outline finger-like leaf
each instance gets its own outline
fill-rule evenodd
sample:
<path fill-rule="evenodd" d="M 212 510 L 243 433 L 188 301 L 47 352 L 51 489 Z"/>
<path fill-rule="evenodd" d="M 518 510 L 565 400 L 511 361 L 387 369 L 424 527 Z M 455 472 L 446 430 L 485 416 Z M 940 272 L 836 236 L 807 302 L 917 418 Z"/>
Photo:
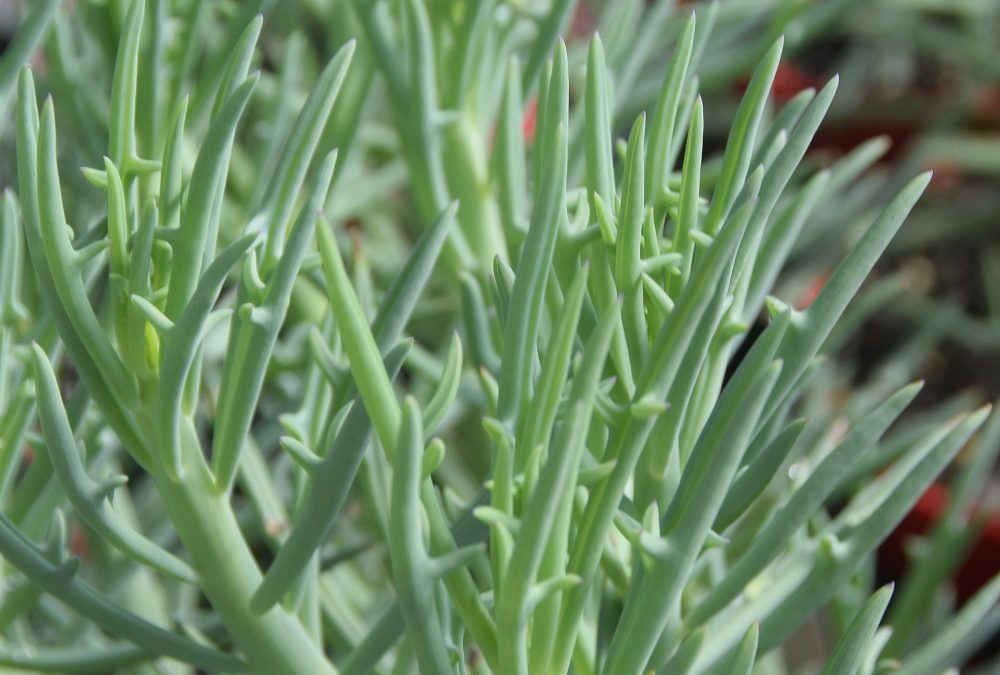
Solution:
<path fill-rule="evenodd" d="M 770 49 L 756 69 L 738 110 L 727 144 L 724 161 L 716 191 L 712 198 L 710 209 L 706 217 L 703 229 L 711 235 L 715 234 L 732 206 L 749 170 L 756 134 L 770 88 L 776 73 L 783 46 L 783 39 L 779 39 Z"/>
<path fill-rule="evenodd" d="M 960 663 L 972 654 L 989 638 L 1000 624 L 1000 613 L 997 609 L 997 603 L 1000 598 L 1000 576 L 995 576 L 991 581 L 978 591 L 948 623 L 911 655 L 905 659 L 903 666 L 897 671 L 902 675 L 929 675 L 940 672 L 947 667 Z"/>
<path fill-rule="evenodd" d="M 246 252 L 258 239 L 258 235 L 252 234 L 242 238 L 223 251 L 204 273 L 183 311 L 164 336 L 159 366 L 160 378 L 157 394 L 158 401 L 156 421 L 162 462 L 175 476 L 181 473 L 180 419 L 183 390 L 197 352 L 210 313 L 228 273 Z"/>
<path fill-rule="evenodd" d="M 502 667 L 513 673 L 527 673 L 527 645 L 528 597 L 537 575 L 562 497 L 570 490 L 577 472 L 594 403 L 598 382 L 610 343 L 614 323 L 611 319 L 619 309 L 616 303 L 603 314 L 599 329 L 590 337 L 581 367 L 576 374 L 570 394 L 571 407 L 561 427 L 538 481 L 545 488 L 534 491 L 524 511 L 522 522 L 511 557 L 511 563 L 499 592 L 497 612 L 500 635 L 499 647 Z M 585 279 L 582 274 L 576 281 L 581 290 Z"/>
<path fill-rule="evenodd" d="M 667 164 L 667 158 L 671 156 L 670 146 L 673 141 L 675 127 L 680 101 L 694 42 L 696 22 L 693 12 L 685 26 L 675 49 L 660 92 L 650 126 L 649 141 L 645 170 L 648 200 L 657 199 L 660 191 L 665 188 L 665 174 L 671 168 Z"/>
<path fill-rule="evenodd" d="M 449 348 L 441 378 L 432 396 L 425 406 L 424 419 L 425 434 L 431 435 L 447 414 L 457 395 L 460 382 L 462 361 L 462 353 L 461 342 L 455 333 Z"/>
<path fill-rule="evenodd" d="M 701 625 L 736 596 L 781 550 L 795 533 L 816 511 L 844 477 L 849 468 L 861 454 L 875 445 L 880 437 L 916 396 L 922 387 L 922 383 L 915 383 L 904 388 L 859 421 L 839 444 L 792 494 L 766 526 L 755 537 L 750 547 L 730 569 L 724 578 L 686 618 L 691 626 Z"/>
<path fill-rule="evenodd" d="M 229 351 L 223 372 L 212 460 L 212 466 L 217 484 L 222 491 L 229 491 L 237 468 L 240 449 L 248 432 L 255 405 L 260 393 L 267 364 L 264 356 L 272 352 L 289 305 L 293 285 L 303 262 L 331 182 L 336 162 L 336 152 L 330 154 L 317 172 L 310 187 L 309 196 L 291 231 L 286 248 L 268 284 L 262 304 L 258 307 L 244 305 L 240 310 L 240 321 L 231 331 L 230 344 L 236 346 Z M 254 321 L 255 310 L 261 320 Z"/>
<path fill-rule="evenodd" d="M 870 642 L 879 626 L 893 592 L 892 584 L 879 589 L 862 607 L 836 646 L 821 675 L 856 675 L 861 666 Z"/>
<path fill-rule="evenodd" d="M 499 380 L 498 417 L 509 424 L 520 411 L 530 386 L 532 362 L 538 333 L 543 301 L 559 225 L 564 215 L 567 162 L 566 147 L 566 128 L 568 80 L 565 46 L 560 42 L 557 48 L 540 127 L 543 174 L 548 178 L 539 182 L 529 228 L 518 262 L 504 334 L 504 347 Z"/>
<path fill-rule="evenodd" d="M 389 523 L 390 532 L 389 550 L 402 612 L 410 635 L 414 636 L 413 645 L 421 671 L 443 673 L 451 672 L 450 660 L 444 647 L 445 641 L 440 619 L 434 611 L 428 616 L 427 609 L 434 607 L 433 592 L 434 582 L 431 576 L 430 559 L 424 547 L 420 514 L 420 469 L 424 435 L 418 405 L 414 399 L 408 397 L 404 403 L 398 437 L 400 441 L 393 454 L 395 465 L 392 490 L 393 499 Z"/>
<path fill-rule="evenodd" d="M 16 567 L 37 585 L 112 634 L 129 641 L 152 653 L 163 655 L 210 670 L 226 671 L 243 669 L 244 663 L 230 656 L 159 627 L 107 601 L 92 588 L 73 576 L 60 573 L 60 569 L 47 560 L 10 522 L 5 516 L 0 516 L 0 550 L 6 560 Z"/>
<path fill-rule="evenodd" d="M 62 403 L 55 374 L 44 351 L 36 344 L 32 348 L 39 414 L 47 440 L 46 447 L 55 472 L 77 513 L 92 528 L 125 554 L 178 580 L 194 583 L 197 577 L 188 565 L 130 528 L 112 509 L 100 485 L 87 474 Z"/>
<path fill-rule="evenodd" d="M 727 667 L 727 672 L 733 675 L 750 675 L 753 668 L 756 657 L 759 637 L 759 627 L 757 623 L 753 623 L 750 627 L 737 649 L 734 653 Z"/>
<path fill-rule="evenodd" d="M 371 418 L 361 401 L 356 399 L 334 439 L 323 438 L 330 445 L 314 469 L 297 514 L 293 527 L 252 598 L 251 609 L 262 614 L 279 601 L 303 571 L 337 517 L 359 468 L 371 435 Z M 401 367 L 409 346 L 405 344 L 390 351 L 386 358 L 385 367 L 390 377 L 394 377 Z"/>
<path fill-rule="evenodd" d="M 173 250 L 169 288 L 164 313 L 175 321 L 191 297 L 203 269 L 203 258 L 206 247 L 210 245 L 214 249 L 218 215 L 212 205 L 222 196 L 218 193 L 224 186 L 222 178 L 226 174 L 229 157 L 237 126 L 256 86 L 258 77 L 254 75 L 237 87 L 213 122 L 199 153 L 191 178 L 191 187 L 181 213 L 178 234 L 171 242 Z"/>
<path fill-rule="evenodd" d="M 295 122 L 291 136 L 287 142 L 277 169 L 260 206 L 267 217 L 265 248 L 262 266 L 266 273 L 277 262 L 285 245 L 286 228 L 295 204 L 295 198 L 303 183 L 319 142 L 321 134 L 341 88 L 355 49 L 355 41 L 350 41 L 339 50 L 325 67 Z"/>

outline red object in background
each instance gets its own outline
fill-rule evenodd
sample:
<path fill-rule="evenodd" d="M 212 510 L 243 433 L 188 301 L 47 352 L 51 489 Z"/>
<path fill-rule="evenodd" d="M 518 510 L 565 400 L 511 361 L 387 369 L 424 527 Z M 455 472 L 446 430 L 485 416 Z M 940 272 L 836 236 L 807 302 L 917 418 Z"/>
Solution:
<path fill-rule="evenodd" d="M 69 551 L 78 556 L 85 562 L 90 562 L 92 557 L 89 543 L 86 532 L 80 524 L 74 523 L 70 528 L 68 545 Z"/>
<path fill-rule="evenodd" d="M 598 21 L 595 12 L 590 3 L 578 3 L 571 18 L 568 32 L 571 39 L 576 38 L 588 38 L 596 30 Z"/>
<path fill-rule="evenodd" d="M 973 110 L 973 121 L 980 123 L 988 127 L 996 127 L 1000 121 L 1000 87 L 992 86 L 987 86 L 981 90 Z"/>
<path fill-rule="evenodd" d="M 778 66 L 772 86 L 771 94 L 777 102 L 783 103 L 789 100 L 802 91 L 808 88 L 820 89 L 822 83 L 818 78 L 802 69 L 786 61 L 781 61 Z"/>
<path fill-rule="evenodd" d="M 886 136 L 892 144 L 880 161 L 885 161 L 900 154 L 907 145 L 921 130 L 914 124 L 898 121 L 872 119 L 867 121 L 859 120 L 849 126 L 822 128 L 817 133 L 812 145 L 813 149 L 833 150 L 840 154 L 847 153 L 862 143 L 878 136 Z"/>
<path fill-rule="evenodd" d="M 794 304 L 796 309 L 802 311 L 808 308 L 816 298 L 822 290 L 829 277 L 829 272 L 824 272 L 813 277 L 810 281 L 806 288 L 800 295 Z"/>
<path fill-rule="evenodd" d="M 522 133 L 526 143 L 531 143 L 534 139 L 536 131 L 537 119 L 537 98 L 532 95 L 527 104 L 522 119 Z"/>
<path fill-rule="evenodd" d="M 960 599 L 964 601 L 989 582 L 998 571 L 998 566 L 1000 559 L 1000 517 L 993 517 L 986 524 L 976 544 L 970 553 L 965 563 L 959 572 L 956 582 Z"/>
<path fill-rule="evenodd" d="M 537 122 L 537 97 L 533 95 L 528 101 L 523 112 L 521 121 L 522 133 L 526 145 L 530 145 L 534 140 L 536 132 Z M 492 150 L 495 140 L 496 130 L 495 125 L 490 128 L 488 136 L 488 147 Z"/>
<path fill-rule="evenodd" d="M 910 512 L 880 548 L 879 554 L 882 562 L 894 578 L 901 578 L 907 568 L 909 560 L 906 550 L 907 542 L 918 536 L 927 535 L 948 506 L 949 490 L 944 484 L 935 483 L 924 493 Z M 1000 514 L 990 518 L 972 547 L 963 563 L 953 577 L 958 604 L 966 602 L 997 573 L 997 565 L 1000 558 Z"/>
<path fill-rule="evenodd" d="M 933 191 L 946 193 L 951 190 L 957 188 L 961 183 L 963 174 L 960 168 L 944 161 L 938 161 L 928 167 L 933 173 L 929 188 Z"/>
<path fill-rule="evenodd" d="M 785 103 L 803 90 L 810 88 L 818 89 L 822 84 L 819 78 L 791 63 L 786 61 L 780 61 L 771 88 L 771 95 L 776 102 Z M 736 92 L 741 96 L 746 92 L 750 79 L 746 77 L 738 82 L 735 87 Z"/>

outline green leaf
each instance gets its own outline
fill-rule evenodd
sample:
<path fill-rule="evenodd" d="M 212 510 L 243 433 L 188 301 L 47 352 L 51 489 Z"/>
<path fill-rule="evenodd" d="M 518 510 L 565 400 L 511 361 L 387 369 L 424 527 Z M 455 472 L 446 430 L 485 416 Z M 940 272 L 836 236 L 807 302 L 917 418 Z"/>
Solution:
<path fill-rule="evenodd" d="M 57 168 L 54 112 L 50 99 L 46 102 L 44 115 L 39 119 L 34 99 L 34 87 L 29 69 L 22 71 L 19 94 L 18 145 L 24 150 L 18 153 L 20 184 L 24 194 L 25 232 L 32 263 L 62 338 L 66 344 L 89 391 L 128 448 L 141 463 L 148 463 L 151 456 L 143 434 L 129 412 L 135 404 L 134 383 L 106 337 L 86 294 L 81 275 L 79 252 L 73 249 L 68 237 Z M 37 154 L 33 160 L 27 157 L 36 146 Z"/>
<path fill-rule="evenodd" d="M 224 493 L 231 488 L 238 464 L 240 450 L 249 431 L 251 419 L 261 390 L 269 355 L 273 352 L 277 337 L 287 312 L 294 283 L 307 252 L 331 182 L 337 158 L 335 152 L 329 155 L 314 176 L 307 201 L 292 228 L 286 248 L 267 285 L 265 296 L 259 306 L 243 305 L 231 330 L 230 344 L 222 377 L 213 447 L 212 466 L 217 486 Z M 319 227 L 319 232 L 326 232 L 326 227 Z"/>
<path fill-rule="evenodd" d="M 881 588 L 862 606 L 842 637 L 838 641 L 833 653 L 823 669 L 821 675 L 856 675 L 861 667 L 871 642 L 889 603 L 893 590 L 893 584 Z"/>
<path fill-rule="evenodd" d="M 44 38 L 50 24 L 62 0 L 39 0 L 31 4 L 31 11 L 21 23 L 0 58 L 0 117 L 6 118 L 11 92 L 15 85 L 19 71 L 29 60 L 36 47 Z"/>
<path fill-rule="evenodd" d="M 250 605 L 251 611 L 262 614 L 275 605 L 300 576 L 328 533 L 345 501 L 351 485 L 354 481 L 371 437 L 371 416 L 361 400 L 355 399 L 340 428 L 330 426 L 323 439 L 324 450 L 319 463 L 313 470 L 299 506 L 293 526 L 251 599 Z M 399 372 L 410 344 L 404 343 L 389 351 L 385 361 L 385 369 L 392 379 Z"/>
<path fill-rule="evenodd" d="M 703 627 L 689 634 L 680 645 L 675 653 L 665 667 L 657 672 L 661 672 L 679 675 L 688 675 L 693 667 L 707 633 L 707 629 Z"/>
<path fill-rule="evenodd" d="M 111 507 L 105 484 L 97 483 L 87 474 L 59 393 L 59 386 L 54 372 L 45 352 L 35 343 L 32 350 L 39 415 L 46 438 L 45 445 L 55 473 L 78 515 L 103 538 L 128 556 L 175 579 L 188 583 L 197 583 L 195 573 L 188 565 L 132 529 Z"/>
<path fill-rule="evenodd" d="M 755 535 L 750 546 L 730 568 L 724 577 L 685 618 L 688 625 L 695 626 L 705 623 L 716 612 L 724 607 L 785 548 L 792 537 L 816 512 L 847 474 L 850 467 L 868 450 L 875 445 L 881 436 L 917 395 L 923 383 L 916 383 L 903 388 L 878 407 L 858 421 L 837 447 L 831 451 L 802 484 L 795 489 L 769 522 Z"/>
<path fill-rule="evenodd" d="M 585 295 L 588 266 L 579 268 L 564 299 L 560 313 L 555 319 L 555 332 L 549 340 L 537 388 L 532 398 L 517 436 L 514 470 L 517 474 L 523 471 L 527 463 L 528 451 L 538 446 L 547 444 L 555 421 L 565 382 L 565 377 L 573 353 L 574 341 Z"/>
<path fill-rule="evenodd" d="M 569 397 L 570 407 L 560 427 L 539 477 L 539 484 L 545 488 L 533 491 L 525 508 L 510 559 L 510 566 L 498 591 L 497 609 L 498 625 L 498 644 L 502 668 L 511 673 L 527 673 L 527 626 L 529 607 L 528 602 L 556 516 L 562 496 L 573 489 L 584 447 L 598 385 L 615 323 L 612 319 L 619 310 L 617 303 L 603 311 L 598 329 L 589 338 L 581 365 L 575 375 Z M 573 285 L 583 289 L 585 274 L 580 274 Z"/>
<path fill-rule="evenodd" d="M 603 672 L 640 674 L 646 666 L 676 604 L 697 557 L 709 536 L 710 527 L 721 505 L 763 406 L 765 395 L 774 386 L 781 369 L 781 362 L 770 360 L 784 331 L 778 329 L 770 340 L 759 339 L 730 382 L 708 420 L 682 476 L 679 489 L 661 521 L 662 538 L 657 538 L 647 550 L 651 557 L 651 569 L 633 580 L 619 628 L 611 642 Z"/>
<path fill-rule="evenodd" d="M 450 344 L 441 378 L 430 399 L 425 406 L 424 419 L 424 429 L 428 436 L 432 435 L 437 427 L 445 417 L 453 404 L 457 395 L 460 382 L 462 362 L 462 351 L 461 342 L 456 332 Z"/>
<path fill-rule="evenodd" d="M 115 166 L 109 159 L 105 157 L 105 170 L 107 178 L 108 208 L 109 269 L 111 279 L 112 311 L 113 320 L 119 351 L 125 352 L 128 344 L 128 329 L 127 320 L 129 303 L 128 299 L 127 282 L 129 274 L 129 260 L 127 248 L 131 233 L 131 228 L 128 221 L 124 187 L 120 176 Z"/>
<path fill-rule="evenodd" d="M 504 334 L 504 346 L 499 378 L 498 417 L 509 425 L 522 410 L 532 381 L 531 370 L 547 284 L 560 222 L 565 216 L 565 194 L 567 163 L 566 144 L 566 127 L 568 80 L 565 46 L 559 41 L 554 61 L 548 96 L 539 128 L 542 154 L 541 164 L 546 180 L 537 182 L 536 196 L 529 229 L 518 262 Z"/>
<path fill-rule="evenodd" d="M 219 215 L 212 205 L 220 199 L 236 129 L 258 81 L 258 76 L 254 75 L 237 87 L 212 123 L 194 166 L 187 198 L 180 213 L 180 222 L 176 237 L 171 238 L 172 251 L 170 281 L 164 311 L 168 318 L 175 321 L 191 297 L 203 269 L 203 258 L 207 246 L 214 250 Z"/>
<path fill-rule="evenodd" d="M 756 658 L 759 635 L 759 626 L 755 621 L 750 627 L 734 653 L 727 667 L 727 673 L 734 675 L 750 675 Z"/>
<path fill-rule="evenodd" d="M 192 367 L 211 311 L 228 273 L 249 249 L 257 243 L 260 235 L 252 234 L 242 238 L 223 251 L 204 273 L 187 304 L 175 323 L 166 330 L 163 336 L 159 367 L 160 379 L 157 391 L 156 425 L 162 463 L 174 477 L 182 473 L 180 433 L 181 407 L 185 384 Z"/>
<path fill-rule="evenodd" d="M 0 516 L 0 554 L 42 589 L 112 634 L 128 641 L 151 653 L 163 655 L 213 671 L 241 671 L 245 666 L 242 662 L 230 656 L 154 625 L 146 620 L 111 603 L 92 588 L 70 574 L 72 568 L 55 567 L 5 516 Z"/>
<path fill-rule="evenodd" d="M 851 299 L 928 184 L 931 174 L 925 173 L 914 179 L 904 187 L 851 249 L 847 256 L 835 269 L 816 298 L 805 313 L 797 317 L 779 353 L 786 365 L 768 403 L 765 421 L 790 393 L 810 362 L 816 354 Z"/>
<path fill-rule="evenodd" d="M 908 656 L 899 670 L 900 675 L 931 675 L 964 661 L 992 636 L 1000 623 L 1000 612 L 996 608 L 1000 595 L 1000 576 L 996 576 L 978 591 L 946 625 L 939 628 L 934 636 Z"/>
<path fill-rule="evenodd" d="M 749 169 L 756 135 L 767 99 L 767 95 L 775 76 L 783 47 L 783 39 L 779 39 L 769 50 L 755 71 L 737 112 L 727 144 L 722 169 L 703 228 L 705 232 L 714 236 L 731 208 L 743 184 Z"/>
<path fill-rule="evenodd" d="M 972 536 L 978 536 L 978 529 L 972 520 L 975 509 L 975 500 L 979 499 L 1000 450 L 1000 415 L 994 412 L 983 429 L 970 456 L 960 465 L 946 511 L 927 536 L 927 551 L 904 581 L 900 592 L 895 599 L 889 618 L 894 632 L 885 649 L 886 655 L 896 657 L 903 653 L 904 647 L 912 644 L 912 637 L 929 611 L 935 588 L 952 575 L 972 544 Z"/>
<path fill-rule="evenodd" d="M 401 610 L 422 672 L 435 673 L 452 673 L 452 666 L 445 647 L 445 640 L 440 618 L 434 610 L 434 581 L 431 577 L 431 562 L 423 543 L 420 500 L 421 462 L 424 435 L 419 407 L 413 398 L 407 397 L 402 407 L 401 423 L 398 435 L 399 443 L 395 449 L 389 524 L 389 552 Z"/>
<path fill-rule="evenodd" d="M 328 227 L 320 227 L 317 231 L 320 253 L 332 312 L 338 327 L 345 352 L 349 360 L 351 371 L 365 406 L 370 412 L 375 431 L 386 452 L 391 453 L 395 447 L 401 418 L 400 407 L 381 359 L 378 348 L 345 268 L 333 234 Z"/>
<path fill-rule="evenodd" d="M 213 120 L 220 112 L 227 99 L 247 77 L 253 56 L 263 23 L 263 16 L 257 13 L 240 36 L 233 50 L 225 72 L 218 88 L 210 116 Z"/>
<path fill-rule="evenodd" d="M 125 26 L 119 44 L 112 83 L 111 102 L 111 117 L 109 121 L 109 155 L 112 162 L 128 174 L 132 161 L 137 158 L 137 146 L 135 124 L 140 42 L 145 8 L 145 0 L 133 0 L 129 5 L 128 13 L 125 19 Z"/>
<path fill-rule="evenodd" d="M 632 359 L 639 362 L 644 361 L 647 344 L 647 332 L 640 279 L 642 271 L 641 259 L 643 221 L 645 216 L 645 191 L 643 169 L 645 162 L 645 114 L 641 114 L 633 125 L 629 138 L 626 154 L 620 207 L 618 213 L 618 227 L 615 256 L 615 278 L 617 288 L 624 293 L 623 319 L 629 352 Z"/>
<path fill-rule="evenodd" d="M 410 252 L 406 262 L 399 271 L 381 298 L 371 329 L 380 350 L 388 350 L 398 341 L 436 265 L 443 247 L 454 225 L 457 203 L 452 203 L 445 208 L 427 230 L 422 234 Z"/>
<path fill-rule="evenodd" d="M 696 22 L 694 12 L 685 25 L 674 51 L 658 97 L 650 128 L 649 141 L 645 170 L 648 200 L 655 200 L 666 186 L 666 174 L 672 168 L 666 163 L 671 154 L 671 149 L 681 96 L 686 77 L 694 42 Z"/>
<path fill-rule="evenodd" d="M 713 527 L 720 532 L 725 530 L 745 512 L 756 498 L 760 496 L 785 461 L 806 426 L 805 420 L 800 419 L 791 423 L 765 445 L 762 438 L 755 439 L 748 448 L 746 454 L 747 464 L 744 472 L 740 474 L 734 482 L 720 510 Z M 762 446 L 759 451 L 755 447 L 758 443 Z"/>
<path fill-rule="evenodd" d="M 520 64 L 516 56 L 512 56 L 505 72 L 505 80 L 497 126 L 496 148 L 493 157 L 495 167 L 494 172 L 497 182 L 498 202 L 507 240 L 514 244 L 523 240 L 526 228 L 527 196 L 526 177 L 525 144 L 522 126 L 522 105 L 523 99 L 520 82 Z"/>
<path fill-rule="evenodd" d="M 652 420 L 636 420 L 630 417 L 616 430 L 604 458 L 617 460 L 614 472 L 591 492 L 568 564 L 568 570 L 584 579 L 584 583 L 567 594 L 560 623 L 557 650 L 553 657 L 554 668 L 561 670 L 568 667 L 572 646 L 570 637 L 576 633 L 578 621 L 583 612 L 588 584 L 599 562 L 604 540 L 612 524 L 615 513 L 654 424 Z M 640 399 L 650 394 L 663 398 L 671 385 L 703 315 L 714 302 L 715 289 L 727 263 L 731 258 L 748 222 L 752 202 L 738 209 L 713 243 L 678 300 L 670 321 L 663 325 L 650 351 L 651 358 L 633 399 Z"/>
<path fill-rule="evenodd" d="M 328 118 L 339 93 L 355 50 L 355 42 L 351 40 L 339 49 L 320 74 L 293 125 L 291 135 L 286 144 L 277 168 L 259 207 L 265 221 L 263 228 L 266 236 L 262 270 L 266 275 L 281 256 L 284 247 L 287 224 L 292 215 L 298 193 L 304 181 Z"/>

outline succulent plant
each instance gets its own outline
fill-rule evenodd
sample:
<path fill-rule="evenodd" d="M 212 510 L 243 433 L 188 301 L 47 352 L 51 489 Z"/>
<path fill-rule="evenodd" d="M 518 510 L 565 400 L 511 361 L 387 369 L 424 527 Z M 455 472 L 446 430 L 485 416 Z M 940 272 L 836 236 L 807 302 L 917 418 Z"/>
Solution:
<path fill-rule="evenodd" d="M 781 37 L 707 49 L 725 3 L 680 12 L 669 3 L 616 2 L 601 15 L 598 33 L 562 41 L 576 2 L 308 1 L 284 16 L 277 3 L 117 0 L 66 5 L 36 2 L 0 66 L 0 101 L 15 111 L 9 162 L 16 185 L 3 195 L 0 283 L 0 550 L 4 587 L 0 664 L 49 672 L 453 673 L 781 673 L 775 652 L 818 611 L 829 611 L 835 641 L 822 673 L 937 673 L 969 656 L 1000 622 L 998 579 L 918 642 L 933 593 L 953 567 L 974 502 L 1000 447 L 1000 420 L 987 407 L 960 413 L 943 407 L 900 419 L 923 385 L 889 377 L 819 407 L 827 353 L 850 328 L 851 301 L 927 185 L 928 173 L 909 180 L 872 218 L 807 306 L 771 295 L 799 241 L 859 182 L 885 146 L 876 140 L 821 168 L 802 162 L 838 90 L 837 78 L 776 108 L 769 95 L 783 50 Z M 872 554 L 934 480 L 974 438 L 950 512 L 909 580 L 891 625 L 882 625 L 893 588 L 872 586 Z M 709 60 L 718 79 L 748 54 L 759 58 L 719 154 L 703 144 L 708 105 L 699 97 L 699 69 Z M 781 15 L 791 41 L 803 42 L 853 4 L 835 0 Z M 660 82 L 645 104 L 637 81 L 652 68 Z M 21 68 L 38 47 L 45 58 Z"/>

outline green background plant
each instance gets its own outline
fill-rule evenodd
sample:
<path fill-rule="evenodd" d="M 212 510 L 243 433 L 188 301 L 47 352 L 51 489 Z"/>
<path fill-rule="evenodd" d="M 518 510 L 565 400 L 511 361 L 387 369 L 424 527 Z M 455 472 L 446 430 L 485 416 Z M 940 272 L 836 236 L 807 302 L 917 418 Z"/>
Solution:
<path fill-rule="evenodd" d="M 0 665 L 53 672 L 460 673 L 783 673 L 780 647 L 817 611 L 830 616 L 832 648 L 822 673 L 935 673 L 964 660 L 1000 623 L 996 579 L 956 612 L 919 621 L 968 542 L 969 511 L 1000 448 L 1000 418 L 964 399 L 902 417 L 921 389 L 912 357 L 834 404 L 823 399 L 839 376 L 835 352 L 863 316 L 892 296 L 891 281 L 862 286 L 931 180 L 926 172 L 857 201 L 885 144 L 877 139 L 822 167 L 807 154 L 840 89 L 838 77 L 776 106 L 771 92 L 783 55 L 834 29 L 859 3 L 764 3 L 750 15 L 736 4 L 613 3 L 602 11 L 594 36 L 574 37 L 568 27 L 577 4 L 425 1 L 302 3 L 141 0 L 66 3 L 34 2 L 0 66 L 0 104 L 12 112 L 0 256 L 0 552 L 3 556 Z M 953 503 L 891 607 L 892 587 L 873 588 L 872 553 L 964 447 Z M 864 221 L 809 306 L 794 306 L 795 274 L 829 258 L 824 236 Z M 711 96 L 739 76 L 748 58 L 757 64 L 735 109 Z M 718 152 L 704 142 L 721 118 L 729 129 Z M 735 39 L 741 28 L 766 20 L 768 30 Z"/>

